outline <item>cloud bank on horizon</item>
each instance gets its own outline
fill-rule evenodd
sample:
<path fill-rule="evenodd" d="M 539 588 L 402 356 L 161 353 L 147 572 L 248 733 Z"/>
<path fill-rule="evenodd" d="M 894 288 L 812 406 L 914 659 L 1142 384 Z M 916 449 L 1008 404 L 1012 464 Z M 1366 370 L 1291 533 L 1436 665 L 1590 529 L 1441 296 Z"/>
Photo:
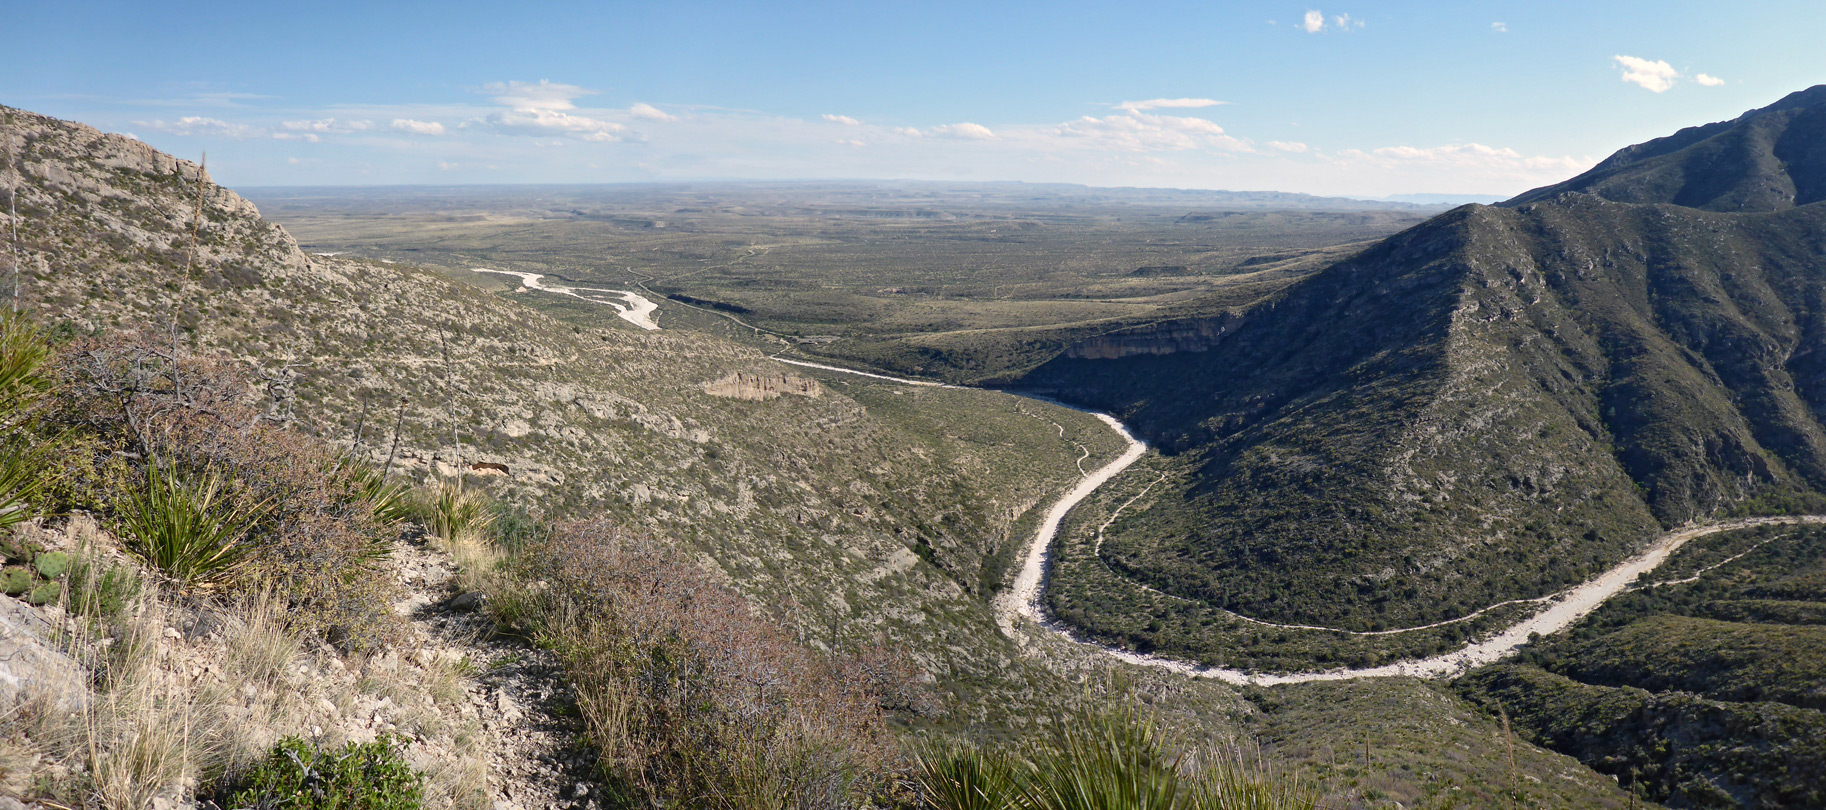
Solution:
<path fill-rule="evenodd" d="M 603 92 L 580 85 L 543 79 L 491 81 L 469 91 L 478 101 L 440 107 L 379 105 L 319 110 L 313 117 L 267 121 L 251 108 L 240 121 L 206 116 L 133 120 L 133 127 L 151 132 L 217 141 L 280 141 L 300 148 L 334 146 L 393 153 L 436 170 L 418 182 L 526 182 L 509 172 L 539 166 L 567 166 L 565 174 L 531 182 L 577 182 L 579 166 L 595 172 L 613 166 L 601 180 L 883 178 L 1067 182 L 1106 185 L 1285 189 L 1362 196 L 1383 196 L 1379 189 L 1427 189 L 1476 193 L 1533 187 L 1595 165 L 1593 155 L 1526 155 L 1513 148 L 1472 142 L 1377 145 L 1329 149 L 1298 140 L 1241 136 L 1210 118 L 1231 105 L 1213 98 L 1166 96 L 1101 104 L 1110 112 L 1058 121 L 985 123 L 957 121 L 919 127 L 875 122 L 836 112 L 806 118 L 700 105 L 635 102 L 623 107 L 586 107 L 584 101 Z M 324 158 L 287 153 L 286 167 L 322 169 Z"/>
<path fill-rule="evenodd" d="M 627 160 L 637 179 L 714 177 L 719 179 L 876 178 L 1057 181 L 1105 185 L 1286 188 L 1372 196 L 1377 188 L 1506 189 L 1539 185 L 1593 166 L 1593 156 L 1525 155 L 1512 148 L 1470 142 L 1326 149 L 1301 141 L 1236 135 L 1209 117 L 1181 113 L 1224 109 L 1225 102 L 1207 98 L 1156 98 L 1108 103 L 1109 113 L 1060 121 L 985 123 L 958 121 L 917 127 L 878 123 L 835 112 L 807 118 L 701 106 L 636 102 L 625 107 L 585 107 L 580 102 L 600 92 L 575 84 L 506 80 L 485 84 L 473 93 L 493 103 L 449 106 L 435 112 L 410 106 L 323 111 L 320 117 L 263 122 L 256 115 L 239 121 L 200 116 L 132 121 L 136 128 L 171 135 L 229 141 L 273 140 L 315 147 L 335 144 L 390 152 L 434 166 L 440 181 L 506 181 L 514 167 L 556 162 L 600 167 Z M 286 166 L 319 166 L 300 154 L 287 154 Z M 1355 185 L 1323 187 L 1342 178 Z"/>
<path fill-rule="evenodd" d="M 132 134 L 176 155 L 209 154 L 216 176 L 233 185 L 600 182 L 892 178 L 1275 190 L 1366 197 L 1422 192 L 1501 196 L 1561 180 L 1622 146 L 1769 102 L 1773 91 L 1820 72 L 1780 8 L 1692 13 L 1650 32 L 1628 11 L 1594 10 L 1577 22 L 1532 6 L 1490 11 L 1436 1 L 1376 8 L 1274 1 L 1271 15 L 1215 3 L 1118 15 L 1020 1 L 991 8 L 942 0 L 913 12 L 860 5 L 806 9 L 711 3 L 718 15 L 555 0 L 572 15 L 451 14 L 415 38 L 388 36 L 416 18 L 384 4 L 347 8 L 330 17 L 280 5 L 178 27 L 152 9 L 119 8 L 113 18 L 93 13 L 105 0 L 63 0 L 20 17 L 16 69 L 0 74 L 3 102 Z M 279 44 L 255 35 L 272 29 L 299 34 Z M 107 23 L 76 36 L 75 20 Z M 1527 66 L 1512 70 L 1465 69 L 1480 65 Z"/>

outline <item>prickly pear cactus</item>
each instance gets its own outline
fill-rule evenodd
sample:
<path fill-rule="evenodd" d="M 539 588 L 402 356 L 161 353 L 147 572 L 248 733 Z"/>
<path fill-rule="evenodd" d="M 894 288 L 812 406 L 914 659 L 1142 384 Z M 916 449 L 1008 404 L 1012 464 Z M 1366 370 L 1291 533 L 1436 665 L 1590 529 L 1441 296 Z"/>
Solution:
<path fill-rule="evenodd" d="M 20 596 L 25 594 L 34 586 L 34 578 L 30 570 L 16 566 L 9 566 L 0 571 L 0 590 L 10 596 Z"/>
<path fill-rule="evenodd" d="M 66 552 L 49 552 L 37 556 L 33 563 L 40 575 L 48 579 L 60 579 L 69 571 L 71 564 L 71 558 Z"/>
<path fill-rule="evenodd" d="M 57 601 L 62 591 L 62 583 L 54 581 L 49 581 L 38 584 L 30 590 L 27 599 L 32 605 L 46 605 Z"/>

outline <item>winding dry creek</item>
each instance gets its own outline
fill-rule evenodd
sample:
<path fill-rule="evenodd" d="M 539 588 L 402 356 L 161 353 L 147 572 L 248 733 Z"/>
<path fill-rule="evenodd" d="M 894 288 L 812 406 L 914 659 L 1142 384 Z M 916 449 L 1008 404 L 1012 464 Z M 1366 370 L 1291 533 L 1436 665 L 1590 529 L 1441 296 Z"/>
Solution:
<path fill-rule="evenodd" d="M 1765 517 L 1691 524 L 1663 534 L 1642 551 L 1585 582 L 1552 595 L 1501 602 L 1457 618 L 1422 626 L 1369 632 L 1355 632 L 1315 626 L 1279 624 L 1231 613 L 1235 618 L 1257 624 L 1290 629 L 1358 635 L 1392 635 L 1470 620 L 1497 608 L 1515 604 L 1541 605 L 1534 613 L 1496 633 L 1440 655 L 1365 668 L 1343 668 L 1287 673 L 1260 673 L 1220 667 L 1205 667 L 1088 641 L 1057 620 L 1046 615 L 1041 600 L 1054 540 L 1070 510 L 1146 455 L 1147 446 L 1112 416 L 1032 397 L 1094 416 L 1123 438 L 1127 447 L 1116 459 L 1086 474 L 1050 507 L 1023 555 L 1023 564 L 1010 587 L 997 596 L 994 607 L 1004 633 L 1015 636 L 1017 621 L 1030 621 L 1062 637 L 1126 662 L 1239 685 L 1269 685 L 1389 677 L 1445 677 L 1501 660 L 1519 650 L 1534 634 L 1549 635 L 1564 630 L 1633 586 L 1690 541 L 1716 533 L 1760 526 L 1826 523 L 1826 516 Z M 644 329 L 659 329 L 651 317 L 657 306 L 646 298 L 628 291 L 544 286 L 539 274 L 481 269 L 477 271 L 519 276 L 526 288 L 575 297 L 614 308 L 619 316 Z M 913 386 L 956 388 L 962 387 L 774 356 L 776 362 Z M 1121 512 L 1139 499 L 1139 495 L 1122 505 L 1098 530 L 1098 539 Z M 583 292 L 618 296 L 621 302 Z"/>

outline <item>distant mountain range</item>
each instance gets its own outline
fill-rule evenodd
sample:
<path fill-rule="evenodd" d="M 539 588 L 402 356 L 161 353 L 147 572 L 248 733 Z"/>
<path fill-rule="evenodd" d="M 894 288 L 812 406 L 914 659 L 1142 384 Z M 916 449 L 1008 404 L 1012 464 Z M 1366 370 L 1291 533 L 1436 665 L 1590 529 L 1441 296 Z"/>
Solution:
<path fill-rule="evenodd" d="M 1543 595 L 1618 561 L 1664 527 L 1708 515 L 1816 494 L 1826 486 L 1826 207 L 1808 205 L 1826 194 L 1826 88 L 1813 88 L 1743 116 L 1622 150 L 1586 174 L 1491 207 L 1458 208 L 1336 263 L 1242 313 L 1101 337 L 1097 351 L 1070 351 L 1015 382 L 1116 412 L 1159 446 L 1197 460 L 1169 529 L 1110 538 L 1110 563 L 1158 589 L 1269 619 L 1360 628 L 1438 621 L 1495 601 Z M 1154 332 L 1204 335 L 1162 348 Z"/>

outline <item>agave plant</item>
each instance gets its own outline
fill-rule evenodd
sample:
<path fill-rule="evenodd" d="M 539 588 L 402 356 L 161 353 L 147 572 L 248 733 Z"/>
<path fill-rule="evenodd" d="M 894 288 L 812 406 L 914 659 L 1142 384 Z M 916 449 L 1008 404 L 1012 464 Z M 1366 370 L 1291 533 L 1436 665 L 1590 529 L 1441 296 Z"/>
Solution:
<path fill-rule="evenodd" d="M 226 480 L 214 470 L 187 476 L 175 465 L 154 459 L 147 464 L 143 489 L 130 493 L 116 516 L 128 550 L 182 585 L 213 586 L 231 579 L 247 559 L 249 535 L 272 508 L 270 500 L 250 505 L 238 503 L 224 492 Z"/>

